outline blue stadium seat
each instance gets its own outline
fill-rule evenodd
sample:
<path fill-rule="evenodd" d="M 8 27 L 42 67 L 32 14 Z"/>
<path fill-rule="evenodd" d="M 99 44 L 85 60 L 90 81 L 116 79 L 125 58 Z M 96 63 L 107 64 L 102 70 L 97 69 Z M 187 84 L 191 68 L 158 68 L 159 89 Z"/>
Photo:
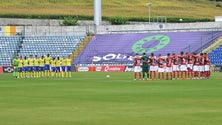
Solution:
<path fill-rule="evenodd" d="M 34 55 L 36 54 L 39 56 L 50 54 L 52 56 L 58 56 L 63 57 L 61 56 L 66 56 L 66 57 L 71 54 L 82 41 L 84 39 L 85 35 L 80 35 L 82 36 L 26 36 L 22 45 L 19 55 L 25 56 L 29 56 L 30 54 Z M 80 38 L 82 39 L 79 39 Z"/>
<path fill-rule="evenodd" d="M 16 54 L 16 49 L 17 51 L 19 43 L 21 39 L 21 37 L 19 36 L 1 36 L 0 39 L 1 44 L 0 45 L 0 65 L 2 66 L 6 66 L 11 65 L 12 61 L 12 60 Z"/>
<path fill-rule="evenodd" d="M 219 46 L 219 47 L 215 49 L 210 53 L 209 52 L 210 61 L 211 59 L 211 64 L 216 65 L 222 65 L 222 54 L 221 56 L 222 50 L 222 45 Z"/>

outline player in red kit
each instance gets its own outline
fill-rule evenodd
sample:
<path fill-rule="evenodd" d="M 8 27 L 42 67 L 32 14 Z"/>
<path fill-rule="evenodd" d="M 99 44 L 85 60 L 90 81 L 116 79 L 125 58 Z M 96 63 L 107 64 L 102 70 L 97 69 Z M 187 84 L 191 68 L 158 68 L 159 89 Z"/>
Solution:
<path fill-rule="evenodd" d="M 199 65 L 199 57 L 195 54 L 197 53 L 193 53 L 193 79 L 198 79 Z"/>
<path fill-rule="evenodd" d="M 181 74 L 180 78 L 182 79 L 186 79 L 187 77 L 187 71 L 186 60 L 186 56 L 183 51 L 182 53 L 181 51 L 180 57 L 179 55 L 180 63 L 180 74 L 181 72 L 180 76 Z M 183 77 L 183 72 L 185 75 L 185 77 Z"/>
<path fill-rule="evenodd" d="M 204 73 L 204 67 L 205 69 L 204 61 L 204 57 L 203 53 L 200 53 L 199 60 L 199 70 L 200 76 L 199 74 L 200 78 L 201 79 L 205 78 L 203 77 Z"/>
<path fill-rule="evenodd" d="M 137 72 L 139 74 L 139 78 L 141 81 L 141 70 L 142 72 L 141 67 L 141 58 L 137 53 L 136 56 L 134 59 L 134 80 L 138 79 L 137 78 Z"/>
<path fill-rule="evenodd" d="M 193 77 L 192 73 L 193 71 L 193 55 L 190 53 L 186 53 L 187 64 L 188 78 L 189 79 Z"/>
<path fill-rule="evenodd" d="M 204 71 L 205 75 L 205 78 L 208 79 L 209 79 L 210 75 L 210 60 L 207 53 L 204 53 L 204 62 L 205 68 L 204 66 L 205 73 Z"/>
<path fill-rule="evenodd" d="M 166 59 L 166 76 L 167 80 L 169 80 L 168 77 L 168 73 L 170 73 L 170 79 L 172 79 L 172 56 L 171 58 L 170 53 L 168 53 Z"/>
<path fill-rule="evenodd" d="M 164 79 L 164 66 L 165 68 L 164 64 L 164 62 L 165 64 L 164 59 L 161 55 L 160 53 L 158 59 L 157 57 L 158 67 L 158 80 L 160 80 L 160 74 L 162 74 L 162 79 Z"/>
<path fill-rule="evenodd" d="M 150 77 L 151 81 L 153 77 L 152 78 L 152 73 L 154 76 L 154 80 L 156 80 L 156 73 L 157 69 L 156 62 L 156 56 L 155 58 L 154 53 L 151 53 L 150 58 L 149 56 L 150 60 Z"/>
<path fill-rule="evenodd" d="M 179 66 L 178 57 L 174 52 L 172 57 L 173 67 L 173 78 L 174 80 L 179 78 L 179 70 L 180 72 Z M 176 79 L 176 75 L 177 73 L 177 77 Z"/>

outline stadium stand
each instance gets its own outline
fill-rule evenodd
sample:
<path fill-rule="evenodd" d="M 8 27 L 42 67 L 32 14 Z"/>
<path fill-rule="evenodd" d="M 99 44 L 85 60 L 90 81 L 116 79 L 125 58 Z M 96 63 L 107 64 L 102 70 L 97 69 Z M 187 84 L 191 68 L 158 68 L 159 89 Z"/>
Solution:
<path fill-rule="evenodd" d="M 76 65 L 82 64 L 82 65 L 86 64 L 91 64 L 93 60 L 94 64 L 111 64 L 115 63 L 120 64 L 129 64 L 129 65 L 133 62 L 132 57 L 137 53 L 141 54 L 145 51 L 148 55 L 149 53 L 154 52 L 156 56 L 161 53 L 164 57 L 168 53 L 174 53 L 179 54 L 181 51 L 193 53 L 194 52 L 198 53 L 204 50 L 208 46 L 214 42 L 218 37 L 222 36 L 222 32 L 216 31 L 206 31 L 202 32 L 175 32 L 155 33 L 151 33 L 145 34 L 147 33 L 133 34 L 98 34 L 94 36 L 94 37 L 85 48 L 79 55 L 73 63 Z"/>
<path fill-rule="evenodd" d="M 63 35 L 61 36 L 12 36 L 1 36 L 0 39 L 0 66 L 8 66 L 12 64 L 13 59 L 16 55 L 21 56 L 25 56 L 29 57 L 29 55 L 36 55 L 40 56 L 50 54 L 51 57 L 55 57 L 60 56 L 58 57 L 66 56 L 66 57 L 71 54 L 78 46 L 83 40 L 85 37 L 85 35 L 72 35 L 67 36 Z"/>
<path fill-rule="evenodd" d="M 199 53 L 207 46 L 213 43 L 218 37 L 222 36 L 222 32 L 214 32 L 179 32 L 153 33 L 145 34 L 147 33 L 133 34 L 98 34 L 93 37 L 89 43 L 78 56 L 73 63 L 76 65 L 81 64 L 91 64 L 93 60 L 95 64 L 114 64 L 112 63 L 121 64 L 127 64 L 131 65 L 132 61 L 132 58 L 138 49 L 138 53 L 145 52 L 149 54 L 153 48 L 156 51 L 152 51 L 157 55 L 159 54 L 166 55 L 166 53 L 179 53 L 180 51 L 189 52 L 195 52 Z M 55 36 L 0 36 L 0 66 L 6 66 L 11 65 L 12 60 L 16 55 L 23 56 L 36 55 L 40 56 L 49 54 L 53 57 L 61 56 L 67 56 L 71 54 L 78 47 L 85 37 L 85 35 L 59 35 Z M 222 51 L 222 45 L 208 54 L 212 64 L 217 65 L 222 65 L 222 57 L 220 54 Z M 137 47 L 149 48 L 145 50 L 141 50 Z M 163 42 L 169 42 L 165 46 L 162 45 L 166 43 L 161 43 L 161 38 Z M 157 46 L 163 46 L 162 48 L 157 49 Z"/>
<path fill-rule="evenodd" d="M 11 65 L 12 60 L 15 56 L 17 52 L 16 50 L 18 49 L 19 44 L 21 40 L 21 37 L 19 36 L 1 36 L 0 39 L 0 66 L 6 66 Z"/>
<path fill-rule="evenodd" d="M 211 61 L 211 64 L 216 65 L 222 65 L 222 54 L 221 56 L 222 52 L 222 45 L 220 45 L 220 46 L 211 52 L 209 53 L 209 57 Z"/>
<path fill-rule="evenodd" d="M 40 56 L 50 54 L 51 57 L 57 57 L 57 56 L 61 57 L 70 55 L 76 49 L 83 39 L 84 39 L 85 35 L 79 35 L 77 36 L 25 36 L 25 37 L 21 45 L 20 52 L 19 51 L 18 55 L 21 56 L 37 55 Z"/>

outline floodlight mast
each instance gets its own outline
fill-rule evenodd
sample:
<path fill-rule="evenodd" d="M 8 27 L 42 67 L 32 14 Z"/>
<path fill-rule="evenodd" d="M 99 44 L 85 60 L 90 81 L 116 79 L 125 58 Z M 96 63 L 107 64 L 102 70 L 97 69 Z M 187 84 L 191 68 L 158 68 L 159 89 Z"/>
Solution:
<path fill-rule="evenodd" d="M 94 0 L 94 24 L 96 25 L 100 25 L 102 20 L 101 15 L 102 15 L 101 8 L 101 4 L 102 6 L 101 1 L 102 0 Z"/>
<path fill-rule="evenodd" d="M 150 17 L 151 13 L 150 8 L 151 10 L 152 3 L 147 3 L 148 8 L 148 12 L 149 22 L 150 24 Z"/>

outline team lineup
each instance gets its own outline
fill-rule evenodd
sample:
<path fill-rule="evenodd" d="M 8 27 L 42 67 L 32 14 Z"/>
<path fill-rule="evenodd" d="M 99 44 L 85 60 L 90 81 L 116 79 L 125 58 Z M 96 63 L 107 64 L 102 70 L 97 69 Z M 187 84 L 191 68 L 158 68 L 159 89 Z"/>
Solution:
<path fill-rule="evenodd" d="M 150 56 L 147 56 L 145 52 L 141 57 L 138 53 L 134 59 L 134 80 L 137 80 L 137 74 L 139 79 L 155 80 L 166 79 L 166 80 L 187 79 L 209 79 L 210 75 L 210 60 L 207 53 L 200 53 L 200 55 L 187 53 L 181 52 L 180 55 L 173 53 L 172 56 L 169 52 L 166 56 L 162 56 L 160 53 L 157 58 L 152 52 Z M 48 77 L 46 78 L 53 77 L 71 77 L 71 66 L 72 60 L 68 57 L 62 57 L 60 60 L 60 57 L 55 58 L 55 57 L 51 58 L 48 54 L 45 58 L 44 56 L 40 57 L 31 55 L 29 58 L 25 57 L 16 57 L 13 61 L 14 71 L 13 75 L 17 78 L 31 78 Z"/>
<path fill-rule="evenodd" d="M 137 53 L 134 59 L 134 80 L 136 80 L 138 74 L 140 81 L 141 79 L 145 80 L 145 78 L 148 80 L 155 80 L 165 79 L 166 76 L 166 80 L 187 79 L 209 79 L 210 75 L 210 60 L 207 53 L 200 53 L 200 56 L 195 53 L 188 53 L 184 54 L 184 52 L 182 52 L 178 55 L 174 53 L 172 55 L 169 53 L 164 57 L 160 53 L 158 57 L 154 56 L 154 52 L 149 56 L 146 55 L 146 53 L 143 53 L 142 57 L 139 55 Z M 156 75 L 158 74 L 158 79 L 157 79 Z M 141 74 L 142 71 L 142 76 Z"/>
<path fill-rule="evenodd" d="M 25 57 L 24 58 L 20 57 L 17 56 L 13 61 L 14 70 L 13 75 L 14 76 L 17 78 L 31 78 L 48 77 L 46 78 L 53 77 L 71 77 L 71 61 L 70 57 L 64 57 L 60 59 L 59 57 L 55 58 L 56 57 L 51 58 L 48 53 L 48 55 L 46 57 L 42 56 L 40 59 L 36 54 L 34 58 L 31 54 L 29 58 Z"/>

